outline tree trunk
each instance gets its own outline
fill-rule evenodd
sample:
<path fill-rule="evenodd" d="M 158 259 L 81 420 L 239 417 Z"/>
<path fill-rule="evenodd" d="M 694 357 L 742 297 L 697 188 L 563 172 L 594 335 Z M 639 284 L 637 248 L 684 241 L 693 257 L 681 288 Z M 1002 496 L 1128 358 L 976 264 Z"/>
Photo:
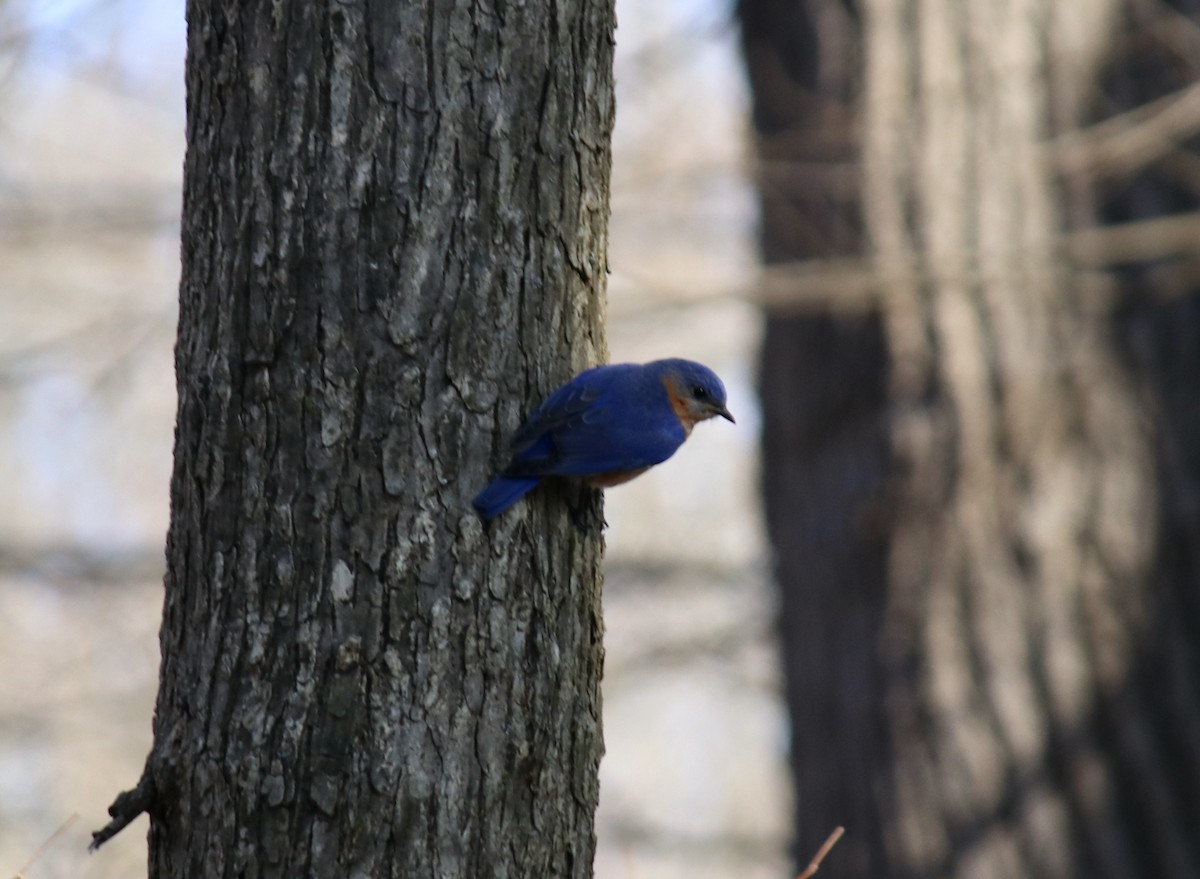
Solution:
<path fill-rule="evenodd" d="M 1186 450 L 1198 443 L 1194 302 L 1173 307 L 1174 325 L 1124 305 L 1143 347 L 1119 348 L 1110 313 L 1122 277 L 1092 271 L 1110 255 L 1084 252 L 1065 231 L 1095 225 L 1104 202 L 1093 163 L 1131 157 L 1122 147 L 1080 134 L 1114 29 L 1114 3 L 1037 0 L 996 4 L 865 0 L 860 4 L 808 3 L 819 47 L 804 56 L 865 58 L 861 108 L 862 213 L 886 359 L 865 338 L 838 331 L 836 310 L 803 319 L 770 314 L 764 358 L 764 478 L 784 604 L 783 635 L 796 757 L 798 836 L 803 856 L 837 823 L 847 824 L 847 850 L 832 854 L 821 875 L 1021 877 L 1200 876 L 1200 670 L 1196 659 L 1197 495 L 1200 461 Z M 862 43 L 847 49 L 829 16 L 862 24 Z M 1167 143 L 1178 184 L 1196 156 Z M 1168 30 L 1166 12 L 1139 34 L 1143 51 Z M 764 206 L 766 253 L 780 236 Z M 777 97 L 751 77 L 758 102 Z M 1125 45 L 1112 64 L 1133 63 Z M 1160 212 L 1184 203 L 1159 197 Z"/>
<path fill-rule="evenodd" d="M 532 4 L 248 4 L 195 0 L 188 3 L 188 125 L 177 373 L 179 401 L 155 742 L 141 790 L 151 816 L 151 877 L 589 876 L 600 753 L 600 536 L 571 526 L 559 491 L 548 488 L 485 529 L 469 504 L 504 455 L 507 439 L 537 398 L 602 355 L 614 13 L 609 0 Z"/>
<path fill-rule="evenodd" d="M 779 638 L 792 737 L 789 755 L 794 793 L 794 855 L 798 864 L 806 863 L 837 823 L 851 828 L 826 870 L 853 865 L 852 875 L 886 877 L 883 818 L 873 797 L 887 768 L 885 729 L 878 710 L 884 698 L 883 681 L 873 655 L 881 634 L 887 549 L 886 532 L 871 510 L 884 494 L 890 459 L 885 418 L 887 349 L 879 311 L 854 313 L 835 301 L 827 308 L 783 305 L 767 311 L 759 381 L 763 405 L 763 496 L 780 598 Z M 744 55 L 752 91 L 761 211 L 761 254 L 768 268 L 803 260 L 831 260 L 857 254 L 862 246 L 861 195 L 855 98 L 861 90 L 860 21 L 837 1 L 744 0 L 738 5 Z"/>

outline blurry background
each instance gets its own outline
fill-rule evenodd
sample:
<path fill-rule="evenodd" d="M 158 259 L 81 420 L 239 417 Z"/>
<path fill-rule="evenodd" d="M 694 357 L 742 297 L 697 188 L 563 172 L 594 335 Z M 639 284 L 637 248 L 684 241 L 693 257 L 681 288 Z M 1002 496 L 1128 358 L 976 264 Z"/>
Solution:
<path fill-rule="evenodd" d="M 1200 5 L 1194 0 L 739 0 L 620 2 L 608 344 L 614 361 L 677 355 L 703 360 L 725 377 L 738 426 L 705 424 L 673 460 L 608 495 L 605 714 L 597 875 L 635 879 L 787 876 L 838 823 L 848 826 L 822 877 L 1200 877 Z M 23 875 L 124 878 L 144 874 L 143 821 L 88 859 L 83 850 L 114 794 L 136 782 L 149 744 L 173 419 L 172 364 L 183 124 L 181 4 L 128 0 L 0 0 L 0 708 L 0 876 L 14 874 L 68 817 L 81 816 Z"/>
<path fill-rule="evenodd" d="M 22 873 L 29 879 L 145 876 L 145 817 L 89 858 L 84 849 L 115 794 L 136 782 L 150 742 L 174 417 L 173 349 L 184 122 L 184 4 L 142 0 L 0 0 L 0 486 L 0 876 L 13 876 L 70 815 L 81 817 Z M 746 95 L 731 10 L 725 2 L 620 3 L 617 71 L 619 104 L 612 192 L 609 344 L 614 361 L 682 355 L 708 363 L 725 378 L 738 425 L 705 424 L 678 456 L 638 481 L 609 493 L 606 613 L 605 734 L 597 875 L 611 879 L 783 876 L 790 814 L 784 758 L 787 739 L 770 631 L 773 615 L 756 494 L 757 417 L 751 361 L 760 330 L 757 310 L 736 298 L 754 272 L 754 196 L 743 170 Z"/>

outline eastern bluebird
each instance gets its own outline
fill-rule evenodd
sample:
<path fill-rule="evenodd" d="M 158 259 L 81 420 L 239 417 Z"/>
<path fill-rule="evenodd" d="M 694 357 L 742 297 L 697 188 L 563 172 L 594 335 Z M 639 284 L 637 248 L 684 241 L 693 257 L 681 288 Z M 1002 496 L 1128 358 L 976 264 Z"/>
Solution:
<path fill-rule="evenodd" d="M 603 365 L 584 371 L 553 392 L 528 418 L 511 441 L 512 458 L 502 472 L 472 502 L 485 521 L 500 514 L 548 476 L 574 477 L 600 489 L 626 482 L 671 456 L 683 443 L 697 422 L 719 415 L 734 423 L 726 405 L 726 390 L 717 375 L 703 365 L 683 359 L 665 359 L 648 363 Z"/>

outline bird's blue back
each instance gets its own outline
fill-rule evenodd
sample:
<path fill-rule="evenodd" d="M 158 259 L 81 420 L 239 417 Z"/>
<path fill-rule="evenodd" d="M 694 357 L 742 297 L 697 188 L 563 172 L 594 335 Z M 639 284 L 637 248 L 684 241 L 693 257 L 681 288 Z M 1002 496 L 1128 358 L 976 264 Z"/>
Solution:
<path fill-rule="evenodd" d="M 514 459 L 506 474 L 579 476 L 649 467 L 671 457 L 687 436 L 671 408 L 660 370 L 637 364 L 616 364 L 596 367 L 581 373 L 555 392 L 534 411 L 513 440 Z"/>

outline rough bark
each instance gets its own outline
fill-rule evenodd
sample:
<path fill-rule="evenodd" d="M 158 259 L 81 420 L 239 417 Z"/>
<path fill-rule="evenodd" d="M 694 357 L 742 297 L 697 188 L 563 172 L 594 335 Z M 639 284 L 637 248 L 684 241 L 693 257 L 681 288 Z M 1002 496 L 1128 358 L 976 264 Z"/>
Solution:
<path fill-rule="evenodd" d="M 1094 117 L 1093 90 L 1106 56 L 1139 82 L 1149 65 L 1129 47 L 1179 60 L 1197 57 L 1162 39 L 1196 10 L 1143 5 L 1117 28 L 1110 2 L 867 2 L 805 4 L 817 47 L 791 41 L 819 70 L 827 50 L 857 58 L 827 21 L 862 18 L 861 156 L 865 255 L 876 274 L 885 357 L 869 338 L 840 330 L 837 302 L 816 316 L 769 315 L 764 362 L 764 480 L 784 607 L 782 629 L 794 730 L 798 839 L 810 851 L 834 823 L 847 824 L 846 847 L 822 868 L 834 876 L 1194 876 L 1200 874 L 1200 839 L 1195 821 L 1200 759 L 1200 665 L 1196 663 L 1197 487 L 1197 418 L 1194 301 L 1148 310 L 1149 281 L 1171 294 L 1196 275 L 1193 262 L 1138 271 L 1139 289 L 1121 286 L 1129 271 L 1097 275 L 1071 265 L 1062 234 L 1115 214 L 1097 179 L 1162 152 L 1176 188 L 1149 200 L 1145 183 L 1129 185 L 1146 218 L 1194 202 L 1195 189 L 1180 196 L 1196 151 L 1173 130 L 1147 148 L 1147 130 L 1119 143 L 1076 130 Z M 778 185 L 763 194 L 766 256 L 794 219 L 768 206 L 782 197 Z M 775 63 L 801 87 L 825 94 L 830 82 L 783 58 Z M 777 101 L 781 90 L 762 90 L 747 36 L 747 59 L 757 103 Z M 821 140 L 805 129 L 821 118 L 797 116 L 790 140 Z M 809 246 L 785 258 L 826 256 L 840 251 Z M 1116 345 L 1114 302 L 1128 341 Z M 1136 34 L 1109 56 L 1116 33 Z M 785 34 L 787 17 L 759 29 Z M 769 154 L 759 111 L 759 154 Z M 789 5 L 742 2 L 779 13 Z"/>
<path fill-rule="evenodd" d="M 549 487 L 485 530 L 470 507 L 530 404 L 576 370 L 602 358 L 614 12 L 608 0 L 531 4 L 414 3 L 262 4 L 193 0 L 188 5 L 188 114 L 177 374 L 179 401 L 155 742 L 142 788 L 150 819 L 150 872 L 153 877 L 589 876 L 601 735 L 600 535 L 570 525 L 561 491 Z"/>

